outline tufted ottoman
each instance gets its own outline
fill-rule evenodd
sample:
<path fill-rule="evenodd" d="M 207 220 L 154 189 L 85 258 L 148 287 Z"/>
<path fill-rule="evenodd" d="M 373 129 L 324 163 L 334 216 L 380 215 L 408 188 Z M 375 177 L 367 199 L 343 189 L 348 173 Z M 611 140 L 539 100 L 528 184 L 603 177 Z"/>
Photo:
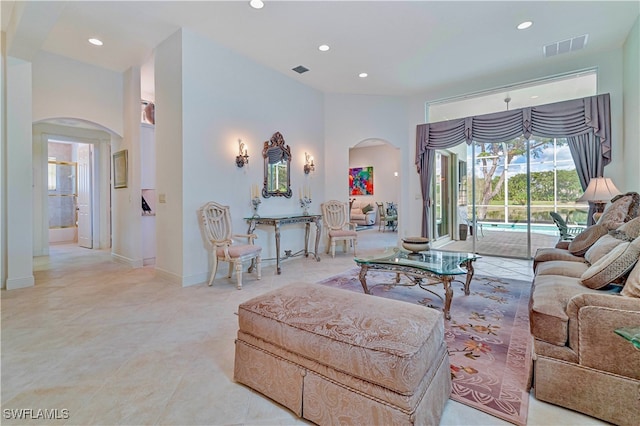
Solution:
<path fill-rule="evenodd" d="M 293 284 L 246 301 L 239 306 L 239 329 L 236 341 L 234 379 L 287 407 L 299 416 L 318 424 L 345 424 L 378 425 L 405 424 L 433 425 L 438 423 L 451 390 L 449 361 L 444 338 L 444 324 L 441 312 L 412 304 L 314 284 Z"/>

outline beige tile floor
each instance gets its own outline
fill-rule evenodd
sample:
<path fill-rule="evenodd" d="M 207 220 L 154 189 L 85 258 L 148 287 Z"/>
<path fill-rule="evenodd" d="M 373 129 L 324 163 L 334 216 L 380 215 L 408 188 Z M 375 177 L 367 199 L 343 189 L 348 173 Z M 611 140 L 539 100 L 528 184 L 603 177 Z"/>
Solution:
<path fill-rule="evenodd" d="M 153 267 L 135 269 L 113 262 L 109 252 L 82 249 L 69 245 L 51 246 L 51 256 L 35 258 L 36 287 L 1 292 L 1 380 L 2 424 L 52 424 L 103 425 L 120 424 L 284 425 L 307 424 L 277 404 L 233 381 L 234 338 L 237 328 L 236 306 L 243 301 L 269 290 L 300 280 L 314 282 L 355 266 L 351 256 L 339 252 L 334 260 L 324 254 L 321 262 L 303 258 L 289 259 L 282 264 L 282 275 L 275 276 L 273 262 L 265 262 L 262 281 L 249 274 L 245 275 L 243 291 L 236 290 L 234 281 L 220 275 L 212 288 L 204 284 L 183 288 L 155 277 Z M 529 421 L 531 425 L 553 425 L 603 424 L 594 419 L 538 401 L 530 397 Z M 476 264 L 476 273 L 531 279 L 531 262 L 520 260 L 485 257 Z M 442 421 L 443 425 L 497 425 L 505 422 L 451 400 L 446 405 Z M 370 254 L 396 243 L 396 233 L 368 230 L 360 232 L 358 254 Z M 7 410 L 22 409 L 42 409 L 57 410 L 60 417 L 68 413 L 68 418 L 55 421 L 8 419 Z"/>

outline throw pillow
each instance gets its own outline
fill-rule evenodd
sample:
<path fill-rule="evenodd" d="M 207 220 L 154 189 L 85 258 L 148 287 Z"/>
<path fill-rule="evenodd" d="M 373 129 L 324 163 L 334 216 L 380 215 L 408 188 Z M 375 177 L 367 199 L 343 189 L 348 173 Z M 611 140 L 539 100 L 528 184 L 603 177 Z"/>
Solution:
<path fill-rule="evenodd" d="M 640 260 L 632 270 L 627 278 L 626 282 L 623 289 L 622 288 L 621 294 L 628 297 L 633 297 L 640 298 Z"/>
<path fill-rule="evenodd" d="M 605 226 L 596 224 L 587 228 L 581 233 L 576 236 L 569 244 L 568 250 L 574 255 L 579 256 L 584 256 L 588 249 L 601 237 L 607 234 L 608 230 Z"/>
<path fill-rule="evenodd" d="M 612 236 L 607 234 L 598 239 L 586 252 L 584 256 L 585 260 L 592 265 L 609 253 L 620 244 L 625 242 Z"/>
<path fill-rule="evenodd" d="M 618 228 L 614 231 L 610 231 L 616 234 L 615 236 L 616 238 L 625 239 L 630 241 L 634 240 L 640 236 L 640 217 L 636 217 Z M 620 238 L 621 235 L 624 235 L 625 238 Z"/>
<path fill-rule="evenodd" d="M 371 204 L 368 204 L 362 208 L 362 213 L 364 214 L 366 214 L 374 209 L 373 208 L 371 205 Z"/>
<path fill-rule="evenodd" d="M 635 217 L 638 213 L 638 204 L 640 201 L 640 194 L 633 192 L 619 195 L 613 198 L 610 205 L 605 210 L 597 223 L 606 226 L 609 230 L 613 230 Z"/>
<path fill-rule="evenodd" d="M 610 252 L 586 270 L 581 277 L 581 283 L 587 287 L 593 289 L 599 289 L 621 277 L 631 270 L 637 262 L 640 255 L 640 239 L 633 242 L 623 242 L 616 247 Z"/>

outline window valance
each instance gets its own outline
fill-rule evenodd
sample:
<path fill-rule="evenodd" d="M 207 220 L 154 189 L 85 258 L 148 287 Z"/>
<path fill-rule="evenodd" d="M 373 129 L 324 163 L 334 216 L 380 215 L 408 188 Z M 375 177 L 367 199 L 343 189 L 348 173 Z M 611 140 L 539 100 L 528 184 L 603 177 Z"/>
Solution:
<path fill-rule="evenodd" d="M 585 98 L 470 117 L 434 123 L 417 125 L 416 148 L 416 157 L 415 161 L 419 174 L 421 170 L 422 158 L 428 149 L 442 149 L 452 147 L 464 142 L 470 145 L 472 141 L 485 142 L 505 142 L 522 135 L 528 139 L 532 135 L 542 137 L 572 137 L 592 133 L 599 139 L 603 164 L 608 164 L 611 160 L 610 98 L 608 93 Z"/>

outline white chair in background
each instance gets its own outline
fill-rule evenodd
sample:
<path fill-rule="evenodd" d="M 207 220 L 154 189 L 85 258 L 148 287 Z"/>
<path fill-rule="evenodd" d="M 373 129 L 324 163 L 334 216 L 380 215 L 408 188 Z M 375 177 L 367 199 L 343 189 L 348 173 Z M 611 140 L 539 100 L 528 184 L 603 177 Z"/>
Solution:
<path fill-rule="evenodd" d="M 335 200 L 331 200 L 321 204 L 322 213 L 326 231 L 328 236 L 327 253 L 331 250 L 332 257 L 335 257 L 335 250 L 336 242 L 342 241 L 345 253 L 347 252 L 347 242 L 352 243 L 354 250 L 354 256 L 356 255 L 357 237 L 356 224 L 349 222 L 349 216 L 348 203 Z"/>

